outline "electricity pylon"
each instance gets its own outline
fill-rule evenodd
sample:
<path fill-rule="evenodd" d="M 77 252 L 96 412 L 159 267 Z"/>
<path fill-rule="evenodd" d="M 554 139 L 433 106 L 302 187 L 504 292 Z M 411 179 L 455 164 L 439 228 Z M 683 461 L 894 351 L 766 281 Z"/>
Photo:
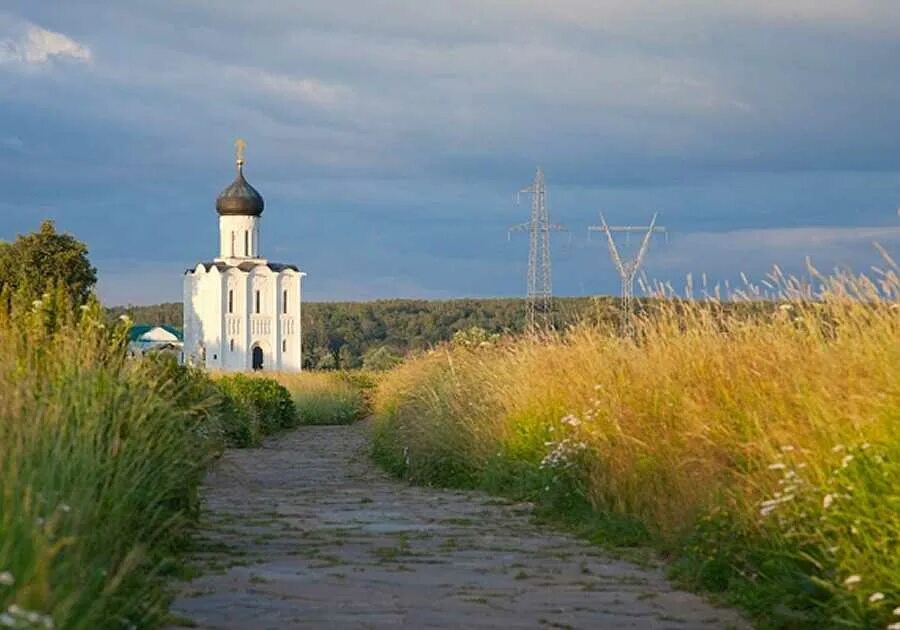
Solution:
<path fill-rule="evenodd" d="M 552 286 L 550 244 L 550 231 L 566 231 L 565 226 L 550 224 L 547 204 L 546 185 L 543 171 L 539 166 L 532 184 L 518 192 L 517 197 L 521 194 L 530 194 L 532 198 L 530 222 L 512 226 L 509 230 L 508 237 L 513 232 L 529 232 L 530 239 L 529 260 L 527 283 L 527 300 L 526 329 L 529 334 L 533 334 L 540 330 L 549 328 L 552 324 Z"/>
<path fill-rule="evenodd" d="M 634 293 L 634 281 L 647 252 L 651 237 L 655 233 L 666 233 L 666 228 L 656 225 L 658 214 L 654 213 L 649 226 L 608 226 L 602 211 L 600 217 L 601 225 L 588 227 L 589 234 L 593 232 L 604 232 L 607 238 L 610 255 L 619 274 L 621 282 L 622 309 L 623 313 L 622 322 L 623 333 L 630 334 L 632 330 L 632 305 Z M 644 233 L 640 246 L 636 254 L 629 258 L 622 258 L 612 233 Z"/>

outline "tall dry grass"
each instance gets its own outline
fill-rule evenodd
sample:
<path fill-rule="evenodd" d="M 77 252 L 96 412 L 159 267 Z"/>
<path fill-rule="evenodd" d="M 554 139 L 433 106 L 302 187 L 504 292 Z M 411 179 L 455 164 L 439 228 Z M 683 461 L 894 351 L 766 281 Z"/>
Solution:
<path fill-rule="evenodd" d="M 359 370 L 341 372 L 305 371 L 298 373 L 267 373 L 266 375 L 277 381 L 291 393 L 301 424 L 313 425 L 334 424 L 348 424 L 360 419 L 369 412 L 369 393 L 374 386 L 374 375 L 370 372 Z"/>
<path fill-rule="evenodd" d="M 583 326 L 539 340 L 519 339 L 476 349 L 448 346 L 407 362 L 386 376 L 378 390 L 376 456 L 395 472 L 421 482 L 481 487 L 534 500 L 560 516 L 586 522 L 630 524 L 594 534 L 652 541 L 677 558 L 680 576 L 701 588 L 724 591 L 773 625 L 877 627 L 900 621 L 893 611 L 900 603 L 900 281 L 895 265 L 869 278 L 840 274 L 806 283 L 778 276 L 778 304 L 740 306 L 715 300 L 679 302 L 664 290 L 635 322 L 634 337 L 625 339 L 611 329 Z"/>

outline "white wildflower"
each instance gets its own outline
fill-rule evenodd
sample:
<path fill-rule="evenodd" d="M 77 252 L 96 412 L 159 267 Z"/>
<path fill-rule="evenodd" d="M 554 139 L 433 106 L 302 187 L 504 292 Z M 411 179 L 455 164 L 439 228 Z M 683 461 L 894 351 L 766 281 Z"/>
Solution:
<path fill-rule="evenodd" d="M 787 311 L 792 310 L 793 306 L 789 304 L 783 304 L 779 306 L 779 309 L 783 311 Z"/>
<path fill-rule="evenodd" d="M 845 446 L 841 444 L 836 444 L 831 450 L 836 453 L 843 451 L 845 448 Z"/>
<path fill-rule="evenodd" d="M 61 511 L 65 513 L 69 513 L 72 509 L 69 505 L 65 503 L 62 503 L 58 506 Z"/>
<path fill-rule="evenodd" d="M 32 306 L 36 309 L 40 308 L 43 304 L 44 303 L 40 300 L 35 300 L 32 302 Z"/>
<path fill-rule="evenodd" d="M 830 494 L 828 494 L 824 496 L 823 500 L 823 504 L 822 504 L 824 509 L 828 509 L 833 503 L 834 499 L 834 495 Z"/>
<path fill-rule="evenodd" d="M 837 546 L 831 546 L 833 547 L 829 547 L 827 550 L 829 553 L 834 554 L 839 550 L 839 547 Z"/>
<path fill-rule="evenodd" d="M 791 445 L 785 445 L 780 448 L 784 452 L 791 452 L 795 450 L 793 446 Z"/>
<path fill-rule="evenodd" d="M 851 588 L 862 581 L 861 575 L 851 575 L 844 580 L 843 584 L 849 588 Z"/>
<path fill-rule="evenodd" d="M 871 603 L 875 603 L 881 601 L 885 598 L 884 594 L 880 592 L 876 592 L 871 595 L 867 600 Z"/>
<path fill-rule="evenodd" d="M 845 468 L 854 460 L 854 456 L 852 455 L 846 455 L 842 460 L 842 467 Z"/>
<path fill-rule="evenodd" d="M 886 626 L 886 630 L 900 630 L 900 622 L 895 622 Z"/>
<path fill-rule="evenodd" d="M 16 626 L 16 621 L 10 614 L 3 612 L 5 613 L 0 613 L 0 626 L 8 627 L 12 628 Z"/>
<path fill-rule="evenodd" d="M 861 450 L 866 450 L 870 448 L 871 448 L 871 444 L 867 442 L 865 442 L 860 446 Z"/>
<path fill-rule="evenodd" d="M 572 427 L 576 427 L 580 425 L 581 421 L 575 416 L 570 414 L 561 419 L 562 423 Z"/>
<path fill-rule="evenodd" d="M 4 571 L 0 573 L 0 585 L 11 586 L 15 583 L 15 579 L 13 575 L 10 571 Z"/>
<path fill-rule="evenodd" d="M 775 463 L 768 466 L 768 469 L 773 470 L 781 470 L 786 468 L 785 464 L 781 463 Z"/>
<path fill-rule="evenodd" d="M 893 614 L 896 616 L 900 616 L 900 605 L 893 610 Z"/>

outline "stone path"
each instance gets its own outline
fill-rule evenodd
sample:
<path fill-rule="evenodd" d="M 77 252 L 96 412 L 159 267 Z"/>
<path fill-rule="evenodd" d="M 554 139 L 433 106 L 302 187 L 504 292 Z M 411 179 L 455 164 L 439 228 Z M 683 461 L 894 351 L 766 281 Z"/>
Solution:
<path fill-rule="evenodd" d="M 659 569 L 617 560 L 574 538 L 532 524 L 528 506 L 511 504 L 479 493 L 446 491 L 411 486 L 388 477 L 367 459 L 367 426 L 361 424 L 344 427 L 310 427 L 267 441 L 263 448 L 229 451 L 203 484 L 204 514 L 197 548 L 192 558 L 202 575 L 181 584 L 172 608 L 173 619 L 186 626 L 209 628 L 622 628 L 747 628 L 736 613 L 713 607 L 697 596 L 672 589 Z"/>

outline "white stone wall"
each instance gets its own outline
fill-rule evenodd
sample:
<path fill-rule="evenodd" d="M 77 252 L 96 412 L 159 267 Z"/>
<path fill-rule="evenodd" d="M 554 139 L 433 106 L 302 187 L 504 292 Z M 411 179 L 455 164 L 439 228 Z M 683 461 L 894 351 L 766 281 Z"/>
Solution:
<path fill-rule="evenodd" d="M 214 369 L 229 371 L 244 371 L 252 369 L 253 348 L 258 346 L 263 352 L 263 370 L 300 371 L 302 362 L 300 310 L 302 273 L 289 269 L 274 273 L 263 260 L 247 272 L 231 265 L 221 273 L 214 265 L 208 272 L 202 264 L 184 276 L 184 306 L 185 360 Z"/>
<path fill-rule="evenodd" d="M 220 238 L 220 259 L 251 258 L 258 258 L 260 250 L 260 217 L 250 216 L 219 216 Z"/>

